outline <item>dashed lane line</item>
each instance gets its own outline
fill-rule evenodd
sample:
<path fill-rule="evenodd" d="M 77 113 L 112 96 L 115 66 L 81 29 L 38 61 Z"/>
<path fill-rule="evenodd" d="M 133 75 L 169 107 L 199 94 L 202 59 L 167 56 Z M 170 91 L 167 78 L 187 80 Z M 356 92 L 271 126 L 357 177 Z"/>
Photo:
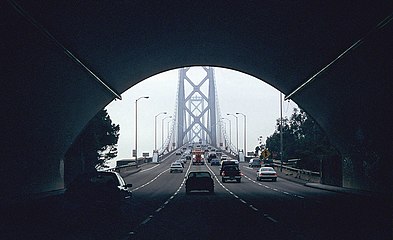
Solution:
<path fill-rule="evenodd" d="M 253 210 L 253 211 L 258 212 L 259 212 L 259 209 L 252 205 L 253 204 L 248 205 L 248 203 L 244 200 L 231 191 L 225 186 L 220 182 L 217 176 L 207 164 L 206 166 L 208 169 L 213 175 L 215 179 L 221 186 L 225 190 L 230 194 L 240 201 L 241 202 Z M 275 223 L 277 223 L 279 222 L 275 219 L 271 217 L 267 214 L 266 213 L 264 214 L 262 213 L 264 217 L 271 221 Z M 249 180 L 251 180 L 250 178 Z"/>
<path fill-rule="evenodd" d="M 182 182 L 176 191 L 169 197 L 169 199 L 164 202 L 160 207 L 155 210 L 155 213 L 158 213 L 164 209 L 170 202 L 179 192 L 184 185 L 185 184 L 185 180 L 184 178 Z M 152 214 L 139 224 L 134 231 L 130 231 L 129 234 L 130 236 L 135 235 L 139 227 L 148 223 L 154 216 L 153 214 Z M 191 165 L 192 164 L 190 164 L 186 172 L 186 176 L 187 175 L 190 169 Z M 159 174 L 156 178 L 157 178 L 163 173 L 169 170 L 170 169 L 167 169 Z"/>
<path fill-rule="evenodd" d="M 244 177 L 248 180 L 254 183 L 264 187 L 267 189 L 271 189 L 273 191 L 282 193 L 286 195 L 299 198 L 304 199 L 305 197 L 298 195 L 286 192 L 287 191 L 282 191 L 276 188 L 272 188 L 264 184 L 262 184 L 254 180 L 247 176 L 248 175 L 243 174 Z M 243 166 L 245 168 L 249 168 L 244 166 Z"/>

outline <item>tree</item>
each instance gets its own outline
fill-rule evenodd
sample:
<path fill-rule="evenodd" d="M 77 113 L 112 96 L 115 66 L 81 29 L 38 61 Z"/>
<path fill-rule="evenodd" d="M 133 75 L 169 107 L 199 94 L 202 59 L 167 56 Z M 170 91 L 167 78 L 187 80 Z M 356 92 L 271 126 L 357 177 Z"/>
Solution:
<path fill-rule="evenodd" d="M 117 156 L 117 142 L 118 142 L 120 126 L 113 124 L 106 110 L 104 109 L 96 114 L 88 123 L 74 142 L 65 155 L 66 161 L 71 159 L 74 160 L 79 159 L 82 163 L 82 168 L 81 170 L 85 172 L 94 170 L 97 164 L 103 164 L 104 162 Z"/>
<path fill-rule="evenodd" d="M 325 158 L 331 158 L 332 155 L 339 155 L 337 151 L 331 146 L 326 135 L 315 121 L 311 118 L 301 109 L 295 109 L 289 120 L 286 118 L 283 119 L 283 150 L 285 159 L 301 158 L 298 166 L 301 168 L 318 171 L 320 167 L 320 161 Z M 271 136 L 267 138 L 266 146 L 271 152 L 278 153 L 280 152 L 280 119 L 277 119 L 276 130 Z"/>

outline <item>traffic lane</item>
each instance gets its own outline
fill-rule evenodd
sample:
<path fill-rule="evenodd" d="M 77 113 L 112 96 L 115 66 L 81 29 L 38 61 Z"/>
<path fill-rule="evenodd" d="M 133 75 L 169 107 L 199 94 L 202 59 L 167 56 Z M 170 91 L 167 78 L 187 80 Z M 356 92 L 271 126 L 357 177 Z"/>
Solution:
<path fill-rule="evenodd" d="M 142 185 L 133 189 L 133 195 L 131 200 L 119 215 L 104 215 L 99 212 L 88 215 L 83 223 L 67 227 L 63 234 L 56 239 L 122 239 L 137 228 L 143 222 L 158 208 L 164 204 L 176 190 L 176 186 L 181 184 L 184 178 L 184 174 L 169 174 L 169 168 L 170 162 L 165 162 L 168 160 L 174 160 L 175 158 L 165 160 L 152 170 L 132 175 L 132 181 L 139 180 Z M 162 172 L 157 171 L 162 169 Z"/>
<path fill-rule="evenodd" d="M 184 183 L 186 173 L 190 167 L 190 165 L 186 165 L 183 173 L 170 173 L 168 169 L 166 170 L 157 178 L 149 184 L 133 192 L 133 196 L 131 206 L 132 211 L 129 213 L 128 218 L 127 224 L 128 228 L 128 232 L 135 232 L 142 225 L 149 220 L 151 216 L 165 208 L 173 198 L 177 195 L 178 191 Z"/>
<path fill-rule="evenodd" d="M 264 207 L 270 210 L 277 220 L 283 222 L 289 226 L 293 226 L 294 232 L 304 234 L 305 232 L 309 236 L 321 234 L 325 236 L 338 237 L 351 237 L 356 236 L 363 240 L 365 236 L 371 239 L 378 235 L 379 240 L 391 235 L 391 226 L 389 226 L 391 216 L 387 213 L 386 209 L 390 209 L 391 203 L 385 199 L 363 197 L 354 195 L 342 194 L 311 188 L 281 179 L 276 182 L 265 181 L 261 182 L 251 179 L 246 179 L 244 187 L 239 187 L 236 184 L 230 185 L 234 191 L 244 198 L 249 199 L 259 207 Z M 264 195 L 261 196 L 251 190 L 257 188 Z M 298 197 L 304 195 L 305 191 L 308 193 L 307 197 Z M 310 225 L 314 227 L 308 230 Z M 300 189 L 295 192 L 294 189 Z"/>
<path fill-rule="evenodd" d="M 265 187 L 267 186 L 274 190 L 275 189 L 282 193 L 304 199 L 308 203 L 313 202 L 318 205 L 322 204 L 327 199 L 331 205 L 335 206 L 335 205 L 339 206 L 345 203 L 346 207 L 345 210 L 350 211 L 356 215 L 360 215 L 357 213 L 362 213 L 363 216 L 369 216 L 369 218 L 379 221 L 380 226 L 387 225 L 381 222 L 389 218 L 386 209 L 391 208 L 391 203 L 392 201 L 391 196 L 387 196 L 381 193 L 368 196 L 364 195 L 344 193 L 339 193 L 320 189 L 316 189 L 281 178 L 279 178 L 276 183 L 268 180 L 259 182 Z M 256 169 L 255 174 L 250 172 L 248 167 L 243 167 L 245 176 L 256 176 Z M 252 178 L 254 177 L 249 177 L 255 182 L 257 181 Z M 247 174 L 251 173 L 251 175 Z"/>
<path fill-rule="evenodd" d="M 255 211 L 251 209 L 225 190 L 221 185 L 215 182 L 215 193 L 211 194 L 203 191 L 186 194 L 184 185 L 179 193 L 167 207 L 157 213 L 146 223 L 141 226 L 138 232 L 135 233 L 132 239 L 215 239 L 221 238 L 234 239 L 254 239 L 259 237 L 263 233 L 271 239 L 283 239 L 290 236 L 285 230 L 279 230 L 275 224 L 269 221 Z M 209 170 L 204 166 L 194 166 L 193 170 Z"/>
<path fill-rule="evenodd" d="M 124 178 L 125 182 L 133 184 L 132 190 L 133 189 L 135 189 L 145 184 L 153 179 L 157 177 L 157 175 L 163 172 L 168 169 L 169 169 L 171 163 L 180 158 L 179 157 L 179 156 L 173 154 L 169 156 L 164 160 L 159 163 L 151 163 L 143 165 L 142 170 L 136 173 L 130 175 Z"/>
<path fill-rule="evenodd" d="M 261 184 L 265 186 L 273 187 L 277 189 L 285 194 L 294 195 L 295 197 L 302 198 L 309 197 L 307 198 L 313 199 L 318 202 L 318 196 L 322 197 L 326 195 L 338 195 L 329 191 L 312 189 L 301 184 L 294 182 L 289 181 L 289 180 L 278 177 L 277 182 L 273 182 L 269 179 L 260 181 Z M 251 168 L 246 165 L 243 162 L 240 166 L 243 173 L 245 177 L 256 181 L 257 172 L 259 168 Z M 315 194 L 317 191 L 319 194 Z"/>

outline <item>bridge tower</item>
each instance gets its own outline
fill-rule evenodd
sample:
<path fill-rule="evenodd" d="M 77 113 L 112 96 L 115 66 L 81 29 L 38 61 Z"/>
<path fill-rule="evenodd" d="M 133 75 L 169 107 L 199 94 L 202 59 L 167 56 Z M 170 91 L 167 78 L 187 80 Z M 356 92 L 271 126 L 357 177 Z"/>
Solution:
<path fill-rule="evenodd" d="M 177 104 L 177 138 L 176 145 L 179 147 L 188 142 L 197 142 L 201 141 L 217 147 L 217 134 L 219 127 L 217 123 L 218 114 L 216 104 L 216 91 L 214 73 L 214 69 L 211 67 L 207 67 L 197 67 L 202 68 L 206 75 L 201 79 L 190 79 L 194 77 L 186 75 L 190 71 L 190 67 L 183 68 L 179 70 L 179 76 Z"/>

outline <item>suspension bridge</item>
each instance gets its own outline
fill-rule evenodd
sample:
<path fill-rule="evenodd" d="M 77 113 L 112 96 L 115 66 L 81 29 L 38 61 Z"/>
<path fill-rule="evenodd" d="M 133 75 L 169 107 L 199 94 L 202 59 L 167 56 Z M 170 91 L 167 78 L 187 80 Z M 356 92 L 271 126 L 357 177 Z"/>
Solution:
<path fill-rule="evenodd" d="M 169 133 L 162 145 L 158 150 L 158 154 L 160 155 L 171 150 L 179 148 L 188 143 L 198 142 L 204 144 L 208 144 L 217 148 L 223 149 L 237 155 L 238 149 L 233 144 L 227 133 L 226 128 L 221 116 L 215 78 L 214 67 L 202 66 L 204 67 L 187 67 L 179 69 L 178 76 L 177 97 L 176 106 L 172 117 L 173 119 Z M 192 77 L 188 74 L 191 68 L 196 68 L 202 72 L 202 78 Z"/>

